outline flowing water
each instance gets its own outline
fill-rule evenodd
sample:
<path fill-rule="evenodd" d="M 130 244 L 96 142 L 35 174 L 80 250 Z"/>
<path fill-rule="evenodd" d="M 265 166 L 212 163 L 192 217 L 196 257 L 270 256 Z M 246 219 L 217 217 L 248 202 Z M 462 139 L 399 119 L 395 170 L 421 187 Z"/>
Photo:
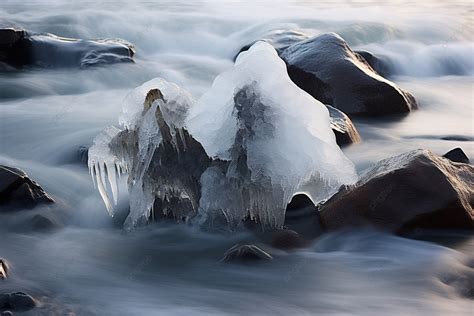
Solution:
<path fill-rule="evenodd" d="M 58 201 L 55 207 L 0 215 L 0 256 L 8 259 L 12 266 L 10 279 L 0 282 L 0 292 L 25 291 L 39 298 L 42 305 L 35 312 L 64 314 L 70 311 L 79 315 L 207 315 L 211 314 L 306 315 L 318 314 L 401 315 L 414 314 L 447 315 L 473 315 L 474 301 L 462 294 L 464 284 L 472 286 L 474 270 L 474 236 L 446 235 L 442 244 L 404 239 L 372 231 L 331 233 L 317 240 L 307 249 L 291 253 L 281 252 L 271 264 L 252 266 L 225 265 L 218 263 L 224 251 L 237 242 L 253 240 L 247 233 L 208 233 L 196 227 L 163 223 L 125 234 L 107 214 L 98 193 L 94 189 L 86 166 L 80 162 L 79 147 L 91 145 L 93 139 L 104 127 L 117 123 L 123 97 L 133 88 L 154 77 L 162 77 L 179 85 L 198 97 L 210 87 L 215 76 L 233 65 L 233 58 L 242 46 L 273 32 L 291 30 L 313 35 L 329 31 L 338 32 L 352 47 L 390 56 L 398 73 L 392 80 L 417 97 L 420 109 L 405 117 L 385 120 L 354 120 L 364 142 L 344 149 L 359 171 L 382 158 L 418 148 L 427 148 L 440 155 L 455 147 L 462 147 L 469 157 L 474 157 L 473 127 L 474 73 L 473 5 L 472 1 L 229 1 L 33 1 L 1 0 L 0 5 L 0 25 L 20 25 L 28 30 L 78 38 L 123 38 L 137 47 L 136 63 L 86 69 L 34 69 L 21 72 L 0 74 L 0 164 L 22 168 Z M 54 233 L 31 232 L 30 219 L 40 212 L 63 227 Z M 119 203 L 126 205 L 124 195 Z"/>

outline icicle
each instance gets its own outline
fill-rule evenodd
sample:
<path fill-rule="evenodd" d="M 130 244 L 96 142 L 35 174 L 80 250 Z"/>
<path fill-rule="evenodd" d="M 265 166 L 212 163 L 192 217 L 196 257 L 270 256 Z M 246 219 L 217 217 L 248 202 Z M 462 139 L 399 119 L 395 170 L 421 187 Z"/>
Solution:
<path fill-rule="evenodd" d="M 118 201 L 118 187 L 116 175 L 116 170 L 115 163 L 109 163 L 107 166 L 107 175 L 109 183 L 111 188 L 114 205 L 117 205 Z"/>
<path fill-rule="evenodd" d="M 96 180 L 98 189 L 101 196 L 106 206 L 108 212 L 110 216 L 113 216 L 113 209 L 106 191 L 105 184 L 105 177 L 103 177 L 102 171 L 101 169 L 100 174 L 96 172 Z"/>

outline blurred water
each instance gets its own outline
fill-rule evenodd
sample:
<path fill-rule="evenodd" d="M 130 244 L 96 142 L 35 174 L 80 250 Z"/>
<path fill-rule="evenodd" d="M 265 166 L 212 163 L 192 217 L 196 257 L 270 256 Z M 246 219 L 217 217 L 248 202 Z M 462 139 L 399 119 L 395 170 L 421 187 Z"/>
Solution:
<path fill-rule="evenodd" d="M 348 148 L 344 151 L 360 170 L 382 158 L 416 148 L 429 148 L 440 155 L 455 147 L 462 147 L 469 157 L 474 157 L 473 126 L 474 79 L 473 6 L 471 1 L 275 1 L 102 1 L 29 1 L 3 0 L 0 4 L 0 25 L 12 23 L 36 32 L 50 32 L 62 36 L 84 38 L 122 38 L 137 46 L 136 63 L 81 70 L 30 70 L 20 73 L 0 73 L 0 163 L 24 169 L 59 201 L 57 208 L 0 216 L 0 255 L 9 259 L 14 267 L 11 279 L 0 284 L 0 291 L 23 290 L 42 297 L 42 311 L 71 308 L 76 313 L 105 315 L 196 314 L 353 314 L 366 315 L 427 313 L 435 315 L 470 314 L 474 301 L 463 298 L 456 286 L 445 279 L 473 277 L 474 238 L 449 248 L 420 241 L 412 241 L 372 232 L 349 232 L 329 235 L 315 242 L 310 249 L 288 255 L 284 253 L 271 265 L 252 267 L 221 266 L 218 262 L 223 252 L 235 242 L 250 239 L 248 235 L 207 234 L 193 227 L 162 225 L 127 235 L 115 228 L 90 180 L 86 167 L 77 162 L 79 146 L 89 146 L 94 136 L 105 126 L 116 123 L 123 98 L 131 89 L 152 78 L 160 76 L 185 88 L 197 97 L 209 88 L 215 76 L 232 65 L 232 59 L 242 46 L 275 31 L 292 30 L 312 35 L 328 31 L 338 32 L 354 47 L 386 55 L 394 61 L 398 74 L 392 80 L 415 95 L 421 108 L 401 119 L 355 121 L 364 141 Z M 63 225 L 63 229 L 53 234 L 37 234 L 21 230 L 34 214 L 42 212 Z M 469 141 L 442 140 L 446 136 L 462 136 Z"/>

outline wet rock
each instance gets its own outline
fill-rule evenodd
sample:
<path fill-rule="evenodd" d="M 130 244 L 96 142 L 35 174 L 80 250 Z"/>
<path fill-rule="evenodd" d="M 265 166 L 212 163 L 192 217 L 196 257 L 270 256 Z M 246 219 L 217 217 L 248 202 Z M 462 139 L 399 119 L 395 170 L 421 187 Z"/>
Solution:
<path fill-rule="evenodd" d="M 362 57 L 371 67 L 374 70 L 380 75 L 384 77 L 389 77 L 397 74 L 396 73 L 395 67 L 393 64 L 386 56 L 376 55 L 370 52 L 366 51 L 355 51 L 358 55 Z"/>
<path fill-rule="evenodd" d="M 319 213 L 317 208 L 309 197 L 305 194 L 296 194 L 287 206 L 285 214 L 285 221 L 284 225 L 287 229 L 295 231 L 307 238 L 311 239 L 316 237 L 322 233 L 322 229 L 319 223 Z"/>
<path fill-rule="evenodd" d="M 81 67 L 82 68 L 99 65 L 126 62 L 133 62 L 133 56 L 135 52 L 133 45 L 122 40 L 110 39 L 88 40 L 64 38 L 51 34 L 38 34 L 26 32 L 25 30 L 10 28 L 0 29 L 0 62 L 16 68 L 22 68 L 26 66 L 30 66 L 46 68 Z"/>
<path fill-rule="evenodd" d="M 0 312 L 8 311 L 12 311 L 16 312 L 17 311 L 21 312 L 30 310 L 36 307 L 36 302 L 34 298 L 27 294 L 22 292 L 15 292 L 17 293 L 5 294 L 0 294 Z"/>
<path fill-rule="evenodd" d="M 444 157 L 454 162 L 465 163 L 467 164 L 470 163 L 470 160 L 461 148 L 455 148 L 443 155 L 443 157 Z"/>
<path fill-rule="evenodd" d="M 234 57 L 234 62 L 240 53 L 246 51 L 254 44 L 258 41 L 263 41 L 267 42 L 273 46 L 279 54 L 285 49 L 292 44 L 299 42 L 308 38 L 308 35 L 298 31 L 292 30 L 275 30 L 263 36 L 258 40 L 252 42 L 246 45 L 244 45 Z"/>
<path fill-rule="evenodd" d="M 55 201 L 43 190 L 43 188 L 34 181 L 30 179 L 26 173 L 19 169 L 0 165 L 0 211 L 18 208 L 32 208 L 39 204 L 50 204 Z"/>
<path fill-rule="evenodd" d="M 334 33 L 327 33 L 289 46 L 281 53 L 281 57 L 287 64 L 288 72 L 292 80 L 301 88 L 323 103 L 331 105 L 349 115 L 378 116 L 406 113 L 417 107 L 416 101 L 412 95 L 399 88 L 392 82 L 378 75 L 366 61 L 361 56 L 354 52 L 340 36 Z"/>
<path fill-rule="evenodd" d="M 306 247 L 310 243 L 302 235 L 292 230 L 286 229 L 280 229 L 282 230 L 277 230 L 272 233 L 271 243 L 270 243 L 272 247 L 285 250 L 289 250 L 294 249 Z"/>
<path fill-rule="evenodd" d="M 339 110 L 329 105 L 325 105 L 328 108 L 331 122 L 331 127 L 336 137 L 336 141 L 339 146 L 344 146 L 360 142 L 361 138 L 358 132 L 350 118 L 346 114 Z"/>
<path fill-rule="evenodd" d="M 415 150 L 401 155 L 383 160 L 363 173 L 360 179 L 355 185 L 342 187 L 340 191 L 320 206 L 320 219 L 323 226 L 328 229 L 334 229 L 364 225 L 372 225 L 378 228 L 402 234 L 418 229 L 474 229 L 474 167 L 467 164 L 453 163 L 446 159 L 436 155 L 427 150 Z"/>
<path fill-rule="evenodd" d="M 1 316 L 11 316 L 14 314 L 10 311 L 3 311 L 5 312 L 1 312 L 0 315 Z"/>
<path fill-rule="evenodd" d="M 9 269 L 7 261 L 4 259 L 0 258 L 0 279 L 6 279 L 8 276 L 8 271 Z"/>
<path fill-rule="evenodd" d="M 17 43 L 25 37 L 25 31 L 20 29 L 10 28 L 3 28 L 5 29 L 0 29 L 0 49 L 11 47 Z"/>
<path fill-rule="evenodd" d="M 224 256 L 221 260 L 222 262 L 231 263 L 247 263 L 263 261 L 269 261 L 274 260 L 272 256 L 257 246 L 252 244 L 240 245 L 235 245 L 225 252 Z"/>

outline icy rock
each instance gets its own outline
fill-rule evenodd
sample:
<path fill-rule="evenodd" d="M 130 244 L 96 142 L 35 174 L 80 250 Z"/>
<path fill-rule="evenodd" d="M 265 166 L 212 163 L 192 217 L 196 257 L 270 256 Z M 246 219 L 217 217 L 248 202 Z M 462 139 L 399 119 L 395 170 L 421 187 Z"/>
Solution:
<path fill-rule="evenodd" d="M 201 145 L 195 141 L 183 127 L 184 118 L 189 108 L 194 102 L 190 94 L 173 84 L 161 79 L 154 79 L 133 90 L 125 99 L 122 114 L 119 119 L 120 128 L 112 127 L 108 128 L 94 140 L 94 144 L 89 151 L 89 169 L 110 214 L 113 215 L 118 193 L 117 176 L 128 172 L 128 184 L 130 203 L 130 213 L 125 222 L 125 227 L 129 229 L 146 222 L 152 213 L 154 205 L 158 204 L 163 214 L 172 211 L 174 217 L 181 219 L 197 212 L 200 195 L 199 178 L 208 165 L 210 160 Z M 110 198 L 111 192 L 113 203 Z"/>
<path fill-rule="evenodd" d="M 343 154 L 337 145 L 332 131 L 327 107 L 300 89 L 290 80 L 284 63 L 270 44 L 263 42 L 258 42 L 247 51 L 240 54 L 233 68 L 217 77 L 211 88 L 190 111 L 186 124 L 189 131 L 204 147 L 206 151 L 212 158 L 229 162 L 226 168 L 221 165 L 221 172 L 215 169 L 206 171 L 201 181 L 203 194 L 200 202 L 204 209 L 221 210 L 232 221 L 247 217 L 254 218 L 265 226 L 282 227 L 287 203 L 296 192 L 306 192 L 316 202 L 327 199 L 343 184 L 353 183 L 357 178 L 353 165 Z M 207 186 L 214 186 L 220 184 L 219 192 Z"/>
<path fill-rule="evenodd" d="M 232 69 L 217 77 L 211 89 L 196 102 L 186 91 L 162 79 L 155 79 L 132 91 L 125 100 L 119 128 L 113 127 L 107 129 L 94 140 L 94 145 L 89 151 L 88 163 L 92 176 L 111 215 L 117 200 L 117 176 L 124 172 L 128 172 L 128 186 L 130 202 L 130 213 L 125 222 L 125 228 L 130 229 L 151 219 L 172 216 L 180 222 L 199 215 L 201 222 L 223 218 L 231 225 L 237 225 L 247 218 L 257 221 L 264 227 L 279 228 L 283 227 L 286 205 L 296 192 L 306 192 L 315 203 L 329 198 L 341 185 L 354 183 L 357 177 L 352 163 L 345 157 L 336 143 L 327 108 L 295 85 L 288 76 L 285 64 L 269 44 L 260 42 L 239 57 Z"/>

